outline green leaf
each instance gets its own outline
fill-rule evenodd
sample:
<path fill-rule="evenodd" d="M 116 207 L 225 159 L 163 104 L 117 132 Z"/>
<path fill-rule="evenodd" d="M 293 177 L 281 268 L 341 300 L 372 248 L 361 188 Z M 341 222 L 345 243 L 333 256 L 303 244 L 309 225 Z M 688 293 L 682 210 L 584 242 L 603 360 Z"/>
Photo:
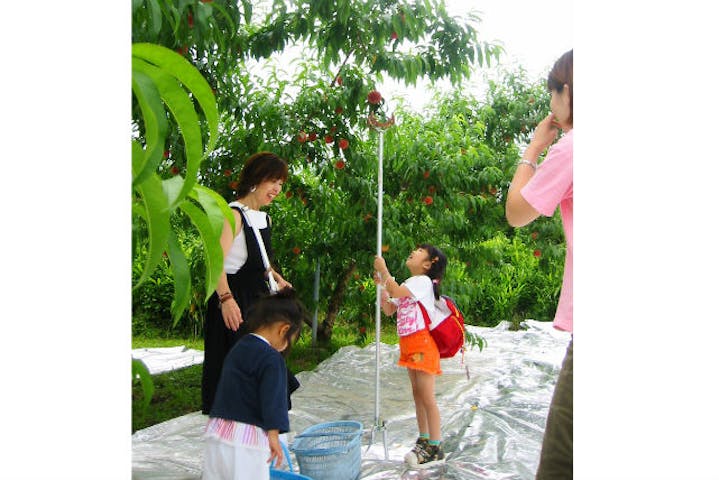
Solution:
<path fill-rule="evenodd" d="M 251 2 L 247 0 L 243 0 L 243 7 L 245 19 L 246 24 L 251 24 L 253 8 Z"/>
<path fill-rule="evenodd" d="M 231 209 L 223 197 L 213 190 L 198 184 L 194 188 L 192 194 L 192 198 L 196 200 L 201 204 L 211 221 L 218 230 L 218 236 L 222 234 L 222 229 L 225 219 L 227 219 L 233 232 L 235 229 L 235 218 Z"/>
<path fill-rule="evenodd" d="M 219 278 L 223 270 L 223 253 L 219 239 L 219 235 L 215 235 L 210 222 L 207 217 L 200 208 L 194 205 L 191 201 L 185 200 L 180 205 L 180 209 L 188 215 L 202 237 L 205 254 L 206 264 L 206 291 L 205 302 L 210 297 L 212 293 L 216 288 Z"/>
<path fill-rule="evenodd" d="M 172 270 L 174 282 L 174 294 L 171 306 L 171 311 L 173 318 L 173 326 L 174 328 L 191 301 L 191 275 L 189 266 L 187 260 L 174 232 L 171 231 L 168 236 L 167 250 L 169 259 L 172 266 Z"/>
<path fill-rule="evenodd" d="M 162 25 L 162 12 L 160 6 L 156 0 L 147 0 L 148 5 L 150 10 L 151 30 L 154 35 L 158 35 L 161 29 Z"/>
<path fill-rule="evenodd" d="M 133 185 L 142 182 L 155 171 L 162 159 L 168 127 L 166 118 L 160 95 L 151 78 L 143 73 L 133 68 L 132 77 L 132 88 L 141 110 L 145 127 L 145 139 L 146 149 L 141 162 L 138 156 L 138 162 L 133 161 Z"/>
<path fill-rule="evenodd" d="M 143 392 L 143 408 L 147 408 L 151 400 L 155 390 L 151 375 L 142 360 L 132 359 L 132 376 L 133 380 L 139 376 Z"/>
<path fill-rule="evenodd" d="M 212 3 L 201 4 L 207 7 L 214 9 L 220 12 L 220 14 L 224 17 L 228 24 L 228 30 L 231 32 L 235 32 L 237 29 L 236 24 L 232 18 L 228 13 L 225 7 L 220 5 L 216 2 L 210 2 Z M 250 3 L 250 15 L 251 13 L 252 7 Z"/>
<path fill-rule="evenodd" d="M 195 21 L 204 27 L 208 27 L 208 22 L 212 17 L 212 7 L 210 6 L 216 2 L 208 3 L 200 3 L 194 6 Z"/>
<path fill-rule="evenodd" d="M 192 188 L 196 181 L 197 175 L 202 158 L 202 135 L 199 125 L 199 120 L 193 104 L 186 92 L 175 78 L 159 68 L 141 60 L 133 59 L 133 67 L 150 76 L 154 82 L 164 102 L 173 115 L 178 125 L 184 141 L 187 161 L 185 182 L 178 196 L 171 204 L 172 208 L 176 207 L 176 202 L 181 200 Z"/>
<path fill-rule="evenodd" d="M 140 278 L 133 288 L 136 288 L 146 280 L 161 260 L 170 230 L 170 212 L 168 207 L 167 198 L 163 190 L 160 178 L 153 174 L 143 183 L 134 187 L 144 208 L 145 215 L 142 216 L 147 220 L 149 241 L 148 252 L 143 271 Z M 132 143 L 134 150 L 136 144 Z"/>
<path fill-rule="evenodd" d="M 162 180 L 162 186 L 166 196 L 169 205 L 176 205 L 179 201 L 179 196 L 185 181 L 179 174 L 168 179 Z"/>
<path fill-rule="evenodd" d="M 162 68 L 174 76 L 189 90 L 201 106 L 208 124 L 209 136 L 206 152 L 212 151 L 217 140 L 219 119 L 215 97 L 207 81 L 193 65 L 182 56 L 173 51 L 158 45 L 143 43 L 135 43 L 132 48 L 133 55 L 141 58 Z"/>

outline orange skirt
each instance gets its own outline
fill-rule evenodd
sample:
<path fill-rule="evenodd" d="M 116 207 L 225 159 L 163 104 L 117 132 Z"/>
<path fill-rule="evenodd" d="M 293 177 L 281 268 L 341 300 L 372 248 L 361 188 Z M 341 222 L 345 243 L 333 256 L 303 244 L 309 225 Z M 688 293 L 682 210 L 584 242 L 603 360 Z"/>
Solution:
<path fill-rule="evenodd" d="M 424 329 L 407 336 L 399 336 L 400 355 L 398 365 L 404 367 L 411 369 L 418 370 L 434 375 L 438 375 L 442 373 L 440 366 L 440 357 L 437 347 L 428 330 Z"/>

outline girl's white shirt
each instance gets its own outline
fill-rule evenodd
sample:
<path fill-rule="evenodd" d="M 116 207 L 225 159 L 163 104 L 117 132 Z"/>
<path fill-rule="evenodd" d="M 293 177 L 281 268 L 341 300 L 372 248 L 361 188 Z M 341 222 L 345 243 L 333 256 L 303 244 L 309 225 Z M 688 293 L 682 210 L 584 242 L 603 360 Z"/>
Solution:
<path fill-rule="evenodd" d="M 411 302 L 401 301 L 403 299 L 391 299 L 398 306 L 397 317 L 398 333 L 403 336 L 410 334 L 425 328 L 424 319 L 418 306 L 416 306 L 416 302 L 421 302 L 428 314 L 431 323 L 433 323 L 436 316 L 436 306 L 435 306 L 433 285 L 431 279 L 425 275 L 417 275 L 409 278 L 402 283 L 411 293 Z"/>
<path fill-rule="evenodd" d="M 226 273 L 235 273 L 246 263 L 248 256 L 247 244 L 245 236 L 244 228 L 241 228 L 239 234 L 234 238 L 233 243 L 229 251 L 224 260 L 224 269 Z M 250 224 L 255 226 L 259 229 L 263 229 L 267 227 L 267 213 L 258 210 L 248 209 L 243 211 L 244 215 L 248 218 Z M 235 201 L 228 203 L 230 207 L 236 207 L 241 208 L 246 207 L 242 203 Z"/>
<path fill-rule="evenodd" d="M 256 333 L 252 332 L 249 334 L 252 335 L 262 340 L 266 343 L 271 346 L 271 344 L 268 339 Z"/>

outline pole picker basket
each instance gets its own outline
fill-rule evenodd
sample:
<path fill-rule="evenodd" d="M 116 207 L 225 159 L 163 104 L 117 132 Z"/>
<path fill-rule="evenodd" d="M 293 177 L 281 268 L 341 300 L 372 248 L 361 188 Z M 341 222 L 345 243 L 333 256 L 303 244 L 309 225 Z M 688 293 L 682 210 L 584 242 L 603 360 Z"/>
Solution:
<path fill-rule="evenodd" d="M 315 480 L 355 480 L 359 478 L 361 466 L 361 448 L 362 424 L 356 421 L 337 421 L 312 426 L 294 438 L 291 449 L 295 454 L 301 474 L 308 476 Z"/>

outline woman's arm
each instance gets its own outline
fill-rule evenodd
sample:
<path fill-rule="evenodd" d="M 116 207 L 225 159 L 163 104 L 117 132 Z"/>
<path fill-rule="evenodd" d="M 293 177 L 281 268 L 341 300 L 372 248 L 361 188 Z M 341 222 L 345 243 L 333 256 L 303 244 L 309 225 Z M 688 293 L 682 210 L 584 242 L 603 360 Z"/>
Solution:
<path fill-rule="evenodd" d="M 530 223 L 539 217 L 540 213 L 525 200 L 521 193 L 521 189 L 530 181 L 536 171 L 538 158 L 552 143 L 556 139 L 558 125 L 554 119 L 551 113 L 541 121 L 536 128 L 531 141 L 518 165 L 508 191 L 505 212 L 508 223 L 514 227 L 521 227 Z"/>
<path fill-rule="evenodd" d="M 243 321 L 241 311 L 233 296 L 220 303 L 220 306 L 223 319 L 226 327 L 236 332 Z M 223 252 L 223 259 L 227 256 L 232 246 L 236 234 L 235 232 L 239 232 L 242 227 L 242 216 L 234 210 L 232 210 L 234 217 L 235 215 L 236 230 L 233 232 L 229 223 L 225 218 L 224 222 L 220 242 Z M 216 292 L 221 299 L 225 293 L 231 293 L 224 267 L 219 279 Z"/>
<path fill-rule="evenodd" d="M 267 219 L 269 230 L 269 244 L 265 246 L 268 256 L 270 264 L 276 263 L 274 261 L 274 252 L 272 246 L 272 222 L 271 217 L 267 213 Z M 277 283 L 278 289 L 289 288 L 293 288 L 292 284 L 286 280 L 270 265 L 270 273 L 273 277 Z"/>

